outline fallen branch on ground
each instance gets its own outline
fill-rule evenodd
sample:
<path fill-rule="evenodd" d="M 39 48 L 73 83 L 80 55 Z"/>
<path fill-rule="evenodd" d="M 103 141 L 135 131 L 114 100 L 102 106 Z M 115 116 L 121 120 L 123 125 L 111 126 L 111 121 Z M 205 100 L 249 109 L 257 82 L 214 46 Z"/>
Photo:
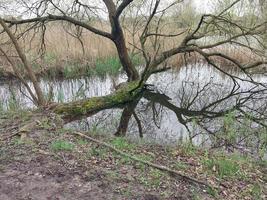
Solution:
<path fill-rule="evenodd" d="M 71 134 L 74 134 L 86 139 L 98 144 L 106 147 L 125 157 L 129 158 L 135 161 L 149 166 L 157 169 L 163 171 L 167 172 L 173 176 L 179 177 L 180 178 L 191 183 L 204 186 L 211 189 L 214 187 L 212 187 L 206 182 L 198 180 L 194 178 L 188 176 L 177 171 L 171 169 L 165 166 L 155 164 L 148 161 L 145 161 L 134 156 L 128 154 L 122 151 L 117 149 L 111 145 L 102 141 L 95 139 L 84 134 L 79 132 L 75 132 Z"/>
<path fill-rule="evenodd" d="M 18 131 L 10 135 L 6 136 L 2 138 L 0 138 L 0 141 L 4 141 L 12 138 L 20 134 L 20 131 Z"/>
<path fill-rule="evenodd" d="M 12 138 L 18 135 L 22 136 L 21 137 L 21 139 L 26 137 L 27 133 L 28 133 L 33 129 L 35 128 L 36 123 L 38 123 L 38 121 L 35 121 L 28 123 L 20 128 L 19 127 L 19 126 L 13 128 L 16 129 L 14 128 L 19 128 L 19 130 L 14 133 L 13 133 L 10 135 L 5 136 L 1 138 L 0 136 L 0 141 L 4 141 Z"/>

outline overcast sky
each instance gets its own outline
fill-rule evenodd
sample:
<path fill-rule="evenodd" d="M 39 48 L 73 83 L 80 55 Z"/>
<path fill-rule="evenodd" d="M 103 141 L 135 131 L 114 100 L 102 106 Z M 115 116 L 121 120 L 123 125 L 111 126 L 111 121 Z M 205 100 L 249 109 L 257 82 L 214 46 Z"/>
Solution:
<path fill-rule="evenodd" d="M 196 12 L 203 13 L 210 13 L 212 10 L 212 3 L 213 5 L 215 1 L 218 1 L 216 0 L 193 0 L 194 6 L 196 10 Z M 13 6 L 8 7 L 10 8 L 9 13 L 10 14 L 12 13 L 13 14 L 21 10 L 18 8 L 14 8 L 17 7 L 13 5 Z M 10 1 L 6 0 L 5 1 L 7 4 L 11 5 Z M 0 0 L 0 2 L 2 1 L 3 3 L 3 0 Z M 163 0 L 162 3 L 165 1 L 166 0 Z M 189 0 L 184 0 L 185 2 Z M 170 0 L 169 0 L 167 1 L 172 1 Z M 13 10 L 14 12 L 11 11 Z"/>
<path fill-rule="evenodd" d="M 212 7 L 211 4 L 212 6 L 212 1 L 210 0 L 194 0 L 195 7 L 197 8 L 196 11 L 198 12 L 205 13 L 210 12 Z"/>

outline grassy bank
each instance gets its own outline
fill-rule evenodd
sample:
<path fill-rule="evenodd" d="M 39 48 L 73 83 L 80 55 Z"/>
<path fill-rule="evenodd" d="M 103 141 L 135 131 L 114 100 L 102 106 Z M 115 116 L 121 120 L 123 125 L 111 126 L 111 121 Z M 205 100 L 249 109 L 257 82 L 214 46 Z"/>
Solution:
<path fill-rule="evenodd" d="M 107 57 L 99 58 L 93 61 L 79 60 L 75 60 L 61 61 L 54 55 L 46 54 L 42 63 L 34 62 L 32 65 L 36 75 L 41 78 L 46 78 L 50 79 L 57 78 L 66 78 L 64 79 L 78 78 L 86 76 L 98 76 L 103 77 L 106 75 L 113 75 L 111 76 L 117 75 L 122 72 L 122 68 L 118 56 L 111 56 Z M 11 68 L 5 67 L 0 68 L 0 78 L 14 78 L 13 72 Z M 143 64 L 143 61 L 141 57 L 137 55 L 131 56 L 131 60 L 135 66 L 139 66 Z M 26 79 L 28 74 L 25 74 Z"/>
<path fill-rule="evenodd" d="M 266 199 L 267 179 L 266 175 L 267 163 L 256 161 L 249 157 L 244 157 L 237 153 L 228 154 L 224 152 L 214 151 L 196 148 L 190 144 L 183 144 L 172 147 L 149 144 L 143 142 L 135 143 L 129 141 L 125 138 L 119 138 L 109 137 L 96 131 L 85 134 L 98 140 L 106 142 L 115 148 L 139 159 L 167 167 L 189 176 L 209 183 L 214 189 L 207 189 L 187 182 L 169 174 L 121 155 L 107 147 L 85 139 L 76 135 L 70 130 L 63 129 L 57 124 L 54 116 L 44 116 L 40 119 L 40 114 L 28 112 L 17 114 L 8 114 L 0 118 L 0 138 L 13 134 L 20 127 L 32 118 L 38 121 L 35 127 L 27 126 L 27 133 L 2 141 L 0 147 L 0 165 L 1 175 L 0 180 L 4 185 L 0 190 L 9 187 L 12 181 L 17 185 L 16 176 L 22 174 L 19 179 L 24 181 L 24 189 L 12 188 L 10 195 L 23 195 L 29 191 L 34 195 L 42 192 L 51 193 L 54 181 L 59 180 L 58 188 L 64 187 L 64 194 L 66 198 L 72 198 L 73 189 L 69 189 L 71 184 L 75 188 L 76 199 L 85 199 L 79 196 L 91 192 L 98 199 L 206 199 Z M 37 184 L 35 190 L 31 190 L 30 182 Z M 9 173 L 13 173 L 12 179 L 8 178 Z"/>
<path fill-rule="evenodd" d="M 98 76 L 103 77 L 106 75 L 118 75 L 122 70 L 122 68 L 118 56 L 110 56 L 108 57 L 98 58 L 94 61 L 88 62 L 81 60 L 77 60 L 67 61 L 63 63 L 59 64 L 57 64 L 57 57 L 53 57 L 50 61 L 45 61 L 46 63 L 50 63 L 45 69 L 41 70 L 37 68 L 37 74 L 42 77 L 53 78 L 61 77 L 64 78 L 78 78 L 84 76 Z M 132 61 L 135 66 L 139 66 L 143 64 L 142 58 L 137 55 L 133 56 L 130 57 Z"/>

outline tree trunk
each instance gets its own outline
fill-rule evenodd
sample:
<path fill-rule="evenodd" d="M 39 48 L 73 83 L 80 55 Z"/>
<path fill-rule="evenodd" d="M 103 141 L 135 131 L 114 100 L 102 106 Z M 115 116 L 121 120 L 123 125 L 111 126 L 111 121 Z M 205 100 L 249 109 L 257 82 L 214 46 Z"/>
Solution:
<path fill-rule="evenodd" d="M 121 63 L 123 68 L 126 73 L 128 78 L 128 82 L 130 81 L 134 81 L 138 79 L 139 79 L 139 74 L 138 72 L 132 63 L 132 62 L 128 54 L 128 52 L 126 46 L 124 37 L 122 33 L 118 33 L 115 40 L 115 43 L 119 57 Z"/>
<path fill-rule="evenodd" d="M 124 34 L 119 21 L 119 14 L 117 13 L 117 9 L 115 4 L 113 0 L 103 0 L 108 10 L 109 16 L 109 20 L 111 25 L 111 29 L 112 41 L 115 43 L 119 57 L 121 63 L 123 68 L 126 73 L 128 78 L 128 82 L 133 81 L 139 79 L 139 74 L 135 67 L 132 63 L 131 59 L 130 59 L 126 45 Z"/>
<path fill-rule="evenodd" d="M 127 131 L 129 123 L 130 120 L 138 103 L 138 100 L 136 100 L 132 102 L 124 108 L 120 121 L 119 126 L 115 134 L 115 136 L 123 137 L 126 136 Z"/>
<path fill-rule="evenodd" d="M 41 89 L 38 81 L 25 55 L 22 51 L 15 37 L 3 20 L 0 17 L 0 23 L 2 26 L 4 30 L 8 35 L 12 42 L 23 64 L 28 74 L 30 79 L 32 82 L 37 96 L 38 102 L 37 101 L 38 106 L 44 106 L 45 104 L 45 99 Z"/>
<path fill-rule="evenodd" d="M 84 117 L 88 117 L 93 115 L 100 111 L 107 109 L 116 108 L 121 108 L 130 103 L 134 101 L 140 97 L 143 91 L 143 85 L 139 87 L 139 81 L 133 81 L 123 86 L 115 92 L 109 95 L 98 97 L 93 97 L 88 99 L 76 101 L 68 103 L 54 105 L 54 107 L 49 109 L 58 114 L 60 114 L 66 123 L 84 118 Z"/>

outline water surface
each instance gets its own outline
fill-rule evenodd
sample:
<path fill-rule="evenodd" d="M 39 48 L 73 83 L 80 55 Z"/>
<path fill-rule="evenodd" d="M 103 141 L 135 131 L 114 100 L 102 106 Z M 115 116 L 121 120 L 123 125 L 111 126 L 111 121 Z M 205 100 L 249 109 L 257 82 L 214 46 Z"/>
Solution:
<path fill-rule="evenodd" d="M 145 94 L 137 106 L 136 113 L 141 120 L 144 134 L 143 140 L 163 144 L 175 144 L 180 141 L 185 141 L 191 139 L 195 144 L 202 145 L 211 145 L 216 138 L 218 144 L 223 142 L 211 134 L 218 135 L 225 130 L 229 131 L 236 129 L 242 132 L 241 127 L 245 127 L 245 133 L 249 127 L 252 131 L 265 131 L 258 122 L 247 122 L 246 117 L 251 115 L 258 119 L 261 123 L 266 124 L 267 106 L 267 94 L 266 90 L 263 86 L 253 84 L 248 81 L 243 81 L 239 80 L 235 82 L 224 74 L 208 66 L 199 64 L 198 66 L 189 66 L 181 68 L 179 71 L 171 71 L 160 74 L 153 75 L 149 81 L 151 91 Z M 78 79 L 66 80 L 53 80 L 55 81 L 41 80 L 41 86 L 47 95 L 50 89 L 53 88 L 53 100 L 57 102 L 68 102 L 89 97 L 106 95 L 114 91 L 114 82 L 117 84 L 126 80 L 124 74 L 117 77 L 90 77 Z M 96 130 L 111 134 L 115 132 L 119 122 L 121 110 L 119 109 L 101 111 L 93 117 L 69 124 L 66 126 L 80 130 L 88 130 L 92 131 Z M 25 88 L 16 81 L 0 83 L 0 102 L 2 102 L 2 107 L 6 109 L 14 107 L 14 102 L 18 103 L 21 107 L 33 107 L 32 102 L 23 94 L 27 94 Z M 132 118 L 127 136 L 133 139 L 138 139 L 139 134 L 136 121 Z M 227 129 L 225 120 L 225 116 L 229 117 L 232 112 L 236 115 L 236 124 Z M 258 75 L 253 77 L 254 81 L 267 85 L 267 77 L 263 75 Z M 237 141 L 239 146 L 247 146 L 240 137 L 241 142 Z M 236 73 L 235 75 L 243 79 L 248 78 L 243 75 Z M 256 136 L 253 136 L 253 140 L 256 140 Z M 244 123 L 250 123 L 243 126 Z"/>

